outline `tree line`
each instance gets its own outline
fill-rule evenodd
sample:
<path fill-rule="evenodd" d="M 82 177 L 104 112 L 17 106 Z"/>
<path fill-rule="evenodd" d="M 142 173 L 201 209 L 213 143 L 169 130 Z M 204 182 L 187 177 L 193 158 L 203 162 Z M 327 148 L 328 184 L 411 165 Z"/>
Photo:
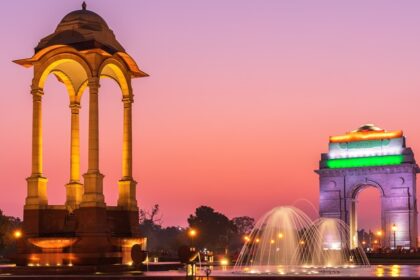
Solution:
<path fill-rule="evenodd" d="M 250 233 L 253 227 L 255 222 L 253 218 L 246 216 L 236 217 L 230 220 L 228 217 L 208 206 L 201 206 L 195 209 L 195 212 L 187 218 L 188 228 L 176 227 L 172 226 L 166 227 L 162 227 L 162 219 L 160 215 L 159 205 L 154 205 L 150 211 L 140 210 L 140 231 L 147 239 L 147 249 L 151 255 L 158 256 L 162 259 L 171 259 L 177 257 L 177 251 L 180 246 L 187 245 L 193 245 L 201 250 L 206 249 L 217 254 L 224 254 L 234 255 L 238 254 L 243 244 L 243 240 L 244 236 Z M 189 236 L 188 230 L 193 228 L 196 232 L 196 236 Z"/>

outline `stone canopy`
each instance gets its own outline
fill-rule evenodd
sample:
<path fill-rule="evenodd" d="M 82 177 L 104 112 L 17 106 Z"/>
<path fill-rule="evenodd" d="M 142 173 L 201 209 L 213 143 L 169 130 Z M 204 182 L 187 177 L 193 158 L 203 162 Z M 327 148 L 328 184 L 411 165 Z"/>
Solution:
<path fill-rule="evenodd" d="M 86 5 L 80 10 L 76 10 L 71 12 L 64 17 L 58 25 L 55 32 L 42 39 L 35 48 L 35 53 L 50 46 L 57 45 L 66 45 L 71 46 L 78 50 L 84 50 L 98 48 L 103 50 L 111 54 L 118 52 L 126 52 L 122 46 L 117 40 L 113 32 L 102 17 L 95 13 L 89 10 L 86 10 Z"/>

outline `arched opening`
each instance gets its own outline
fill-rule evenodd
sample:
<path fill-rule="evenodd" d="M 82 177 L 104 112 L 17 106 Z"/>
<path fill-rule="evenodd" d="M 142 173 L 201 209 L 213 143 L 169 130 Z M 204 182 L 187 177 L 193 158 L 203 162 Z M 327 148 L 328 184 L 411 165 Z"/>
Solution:
<path fill-rule="evenodd" d="M 121 153 L 123 128 L 123 105 L 121 101 L 121 90 L 115 82 L 109 79 L 101 79 L 100 83 L 101 85 L 99 93 L 99 124 L 100 128 L 99 133 L 100 140 L 99 144 L 100 158 L 100 172 L 105 175 L 103 183 L 106 205 L 115 205 L 118 197 L 118 181 L 121 177 L 121 165 L 122 157 Z"/>
<path fill-rule="evenodd" d="M 84 66 L 79 62 L 80 58 L 70 54 L 62 54 L 45 61 L 35 74 L 34 85 L 44 90 L 42 117 L 43 125 L 43 130 L 41 138 L 43 138 L 44 162 L 44 173 L 49 180 L 49 188 L 47 189 L 49 200 L 49 204 L 61 204 L 66 197 L 66 205 L 70 200 L 74 203 L 80 202 L 82 188 L 80 180 L 81 170 L 84 156 L 81 152 L 86 144 L 85 138 L 87 110 L 80 110 L 80 104 L 82 95 L 86 88 L 89 75 L 86 63 Z M 78 199 L 74 200 L 73 193 L 77 193 Z M 67 190 L 64 196 L 64 185 L 66 185 Z M 73 209 L 77 205 L 73 205 L 69 208 Z"/>
<path fill-rule="evenodd" d="M 41 73 L 38 80 L 38 85 L 40 88 L 44 88 L 45 83 L 49 74 L 53 73 L 57 77 L 58 81 L 62 82 L 65 86 L 71 101 L 80 101 L 81 96 L 85 88 L 86 88 L 89 74 L 86 69 L 87 65 L 83 66 L 77 61 L 71 58 L 62 58 L 60 59 L 56 59 L 46 65 L 48 65 Z"/>
<path fill-rule="evenodd" d="M 121 168 L 121 164 L 123 160 L 123 138 L 124 132 L 123 126 L 124 106 L 122 99 L 130 95 L 128 80 L 123 71 L 122 65 L 114 59 L 110 58 L 104 62 L 100 68 L 101 85 L 99 103 L 100 101 L 100 122 L 111 125 L 102 125 L 100 131 L 100 136 L 101 140 L 100 145 L 101 156 L 102 160 L 101 171 L 106 175 L 104 178 L 104 193 L 106 193 L 106 203 L 115 205 L 119 194 L 118 181 L 122 178 Z"/>
<path fill-rule="evenodd" d="M 383 193 L 380 187 L 369 184 L 363 185 L 356 188 L 353 194 L 352 211 L 351 210 L 350 224 L 351 232 L 353 240 L 355 240 L 367 251 L 376 251 L 382 248 L 384 233 L 382 227 L 382 210 L 381 201 Z"/>

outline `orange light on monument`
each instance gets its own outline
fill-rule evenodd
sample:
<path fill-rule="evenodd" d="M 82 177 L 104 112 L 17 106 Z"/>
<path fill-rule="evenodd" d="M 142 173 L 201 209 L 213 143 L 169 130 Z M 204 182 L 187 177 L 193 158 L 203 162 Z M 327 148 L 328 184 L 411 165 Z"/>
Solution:
<path fill-rule="evenodd" d="M 330 143 L 355 142 L 354 141 L 377 140 L 388 139 L 399 138 L 403 136 L 403 132 L 401 130 L 393 131 L 387 131 L 381 130 L 379 131 L 355 131 L 349 132 L 344 135 L 332 136 L 330 138 Z"/>
<path fill-rule="evenodd" d="M 244 240 L 245 242 L 249 242 L 251 240 L 249 236 L 244 236 Z"/>
<path fill-rule="evenodd" d="M 382 232 L 381 230 L 380 230 L 376 232 L 376 235 L 380 237 L 381 237 L 383 233 Z"/>

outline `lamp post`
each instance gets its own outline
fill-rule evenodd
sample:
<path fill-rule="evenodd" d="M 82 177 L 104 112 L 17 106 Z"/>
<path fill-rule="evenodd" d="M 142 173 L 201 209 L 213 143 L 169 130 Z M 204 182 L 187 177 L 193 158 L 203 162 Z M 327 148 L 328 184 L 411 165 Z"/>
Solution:
<path fill-rule="evenodd" d="M 193 246 L 193 242 L 194 236 L 195 238 L 197 234 L 197 230 L 193 228 L 190 228 L 188 232 L 188 236 L 190 237 L 191 245 L 192 248 Z"/>
<path fill-rule="evenodd" d="M 394 224 L 393 223 L 392 227 L 394 242 L 394 250 L 396 250 L 396 236 L 397 226 Z"/>
<path fill-rule="evenodd" d="M 382 230 L 378 230 L 376 233 L 377 236 L 379 240 L 379 246 L 381 249 L 382 245 L 382 233 L 383 235 Z"/>

